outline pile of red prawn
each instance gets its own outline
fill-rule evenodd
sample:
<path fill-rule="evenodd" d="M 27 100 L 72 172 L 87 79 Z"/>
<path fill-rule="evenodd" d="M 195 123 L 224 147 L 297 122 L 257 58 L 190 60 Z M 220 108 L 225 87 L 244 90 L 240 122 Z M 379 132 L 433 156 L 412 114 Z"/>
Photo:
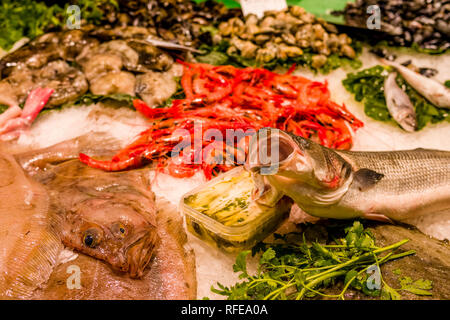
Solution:
<path fill-rule="evenodd" d="M 208 129 L 216 129 L 225 137 L 227 129 L 242 130 L 256 130 L 266 127 L 278 128 L 315 141 L 327 147 L 339 149 L 349 149 L 352 145 L 352 133 L 364 124 L 347 111 L 346 107 L 331 101 L 327 83 L 315 82 L 300 76 L 292 75 L 293 67 L 285 74 L 278 74 L 264 69 L 254 68 L 239 69 L 231 66 L 215 66 L 204 64 L 194 64 L 181 62 L 184 66 L 184 72 L 180 82 L 186 98 L 173 101 L 171 107 L 159 108 L 151 108 L 139 99 L 133 101 L 135 109 L 155 122 L 130 145 L 116 154 L 111 160 L 106 161 L 94 159 L 84 154 L 80 154 L 80 160 L 90 166 L 108 171 L 115 171 L 139 167 L 147 163 L 154 163 L 160 169 L 176 177 L 190 177 L 198 170 L 202 170 L 208 180 L 216 173 L 226 171 L 232 168 L 233 164 L 215 161 L 208 157 L 203 157 L 200 162 L 194 160 L 202 152 L 214 145 L 214 160 L 218 151 L 224 153 L 221 159 L 225 159 L 227 154 L 233 154 L 235 160 L 245 158 L 248 136 L 238 141 L 236 145 L 230 145 L 223 141 L 206 139 L 204 135 Z M 190 141 L 199 147 L 190 146 L 182 149 L 179 157 L 171 157 L 171 152 L 186 136 L 175 133 L 181 129 L 189 134 Z"/>

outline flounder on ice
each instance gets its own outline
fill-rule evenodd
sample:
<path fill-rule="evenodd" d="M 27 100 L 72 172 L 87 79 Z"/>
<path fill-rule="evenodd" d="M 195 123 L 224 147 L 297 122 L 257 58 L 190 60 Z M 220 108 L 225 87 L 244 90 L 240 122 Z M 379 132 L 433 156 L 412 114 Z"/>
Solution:
<path fill-rule="evenodd" d="M 160 200 L 156 205 L 154 195 L 149 184 L 149 173 L 147 169 L 110 173 L 101 171 L 85 166 L 76 159 L 80 152 L 90 152 L 100 156 L 109 156 L 108 152 L 118 146 L 118 142 L 104 134 L 91 133 L 47 148 L 17 155 L 18 162 L 37 180 L 44 184 L 48 190 L 51 202 L 57 207 L 57 214 L 62 218 L 61 227 L 62 242 L 68 247 L 82 253 L 75 260 L 62 263 L 56 267 L 45 285 L 34 292 L 33 299 L 195 299 L 197 289 L 194 253 L 188 246 L 182 220 L 175 208 L 166 201 Z M 78 266 L 80 273 L 80 289 L 72 290 L 65 284 L 70 275 L 66 271 L 73 265 Z M 123 271 L 127 273 L 131 277 L 124 276 Z"/>
<path fill-rule="evenodd" d="M 156 228 L 156 210 L 154 199 L 145 170 L 125 172 L 109 173 L 87 167 L 79 161 L 70 159 L 76 157 L 78 150 L 93 149 L 95 141 L 100 142 L 102 138 L 94 134 L 89 145 L 87 142 L 90 136 L 84 136 L 44 149 L 30 152 L 17 156 L 21 164 L 33 174 L 33 178 L 45 185 L 49 192 L 51 202 L 55 208 L 57 215 L 61 217 L 61 236 L 63 244 L 68 247 L 88 255 L 107 262 L 114 270 L 127 273 L 132 277 L 140 278 L 153 255 L 158 239 Z"/>

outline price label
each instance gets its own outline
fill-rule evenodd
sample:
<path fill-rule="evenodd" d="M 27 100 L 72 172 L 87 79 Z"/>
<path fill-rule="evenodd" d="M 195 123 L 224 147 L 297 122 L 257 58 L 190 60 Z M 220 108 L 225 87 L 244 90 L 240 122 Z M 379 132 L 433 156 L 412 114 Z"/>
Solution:
<path fill-rule="evenodd" d="M 287 5 L 286 0 L 240 0 L 240 2 L 244 16 L 251 13 L 257 15 L 258 17 L 262 17 L 265 11 L 278 11 L 286 9 Z"/>

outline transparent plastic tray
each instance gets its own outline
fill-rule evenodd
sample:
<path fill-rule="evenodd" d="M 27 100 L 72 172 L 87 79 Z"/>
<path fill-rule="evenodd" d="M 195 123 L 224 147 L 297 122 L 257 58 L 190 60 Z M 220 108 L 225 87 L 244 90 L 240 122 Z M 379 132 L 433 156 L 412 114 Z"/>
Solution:
<path fill-rule="evenodd" d="M 237 167 L 193 190 L 184 195 L 181 200 L 180 207 L 186 218 L 187 230 L 199 238 L 212 245 L 227 252 L 235 252 L 250 248 L 267 237 L 287 218 L 292 203 L 289 199 L 283 198 L 273 207 L 264 206 L 251 201 L 249 203 L 249 210 L 257 210 L 252 219 L 236 225 L 225 225 L 211 217 L 193 208 L 186 203 L 186 199 L 193 195 L 200 193 L 201 191 L 212 187 L 219 182 L 241 175 L 248 175 L 242 167 Z M 236 188 L 240 187 L 236 183 Z"/>

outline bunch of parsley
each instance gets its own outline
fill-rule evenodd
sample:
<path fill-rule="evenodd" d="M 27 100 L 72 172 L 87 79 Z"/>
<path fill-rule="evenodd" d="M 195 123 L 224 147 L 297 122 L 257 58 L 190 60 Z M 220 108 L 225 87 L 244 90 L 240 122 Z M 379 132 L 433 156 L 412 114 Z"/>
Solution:
<path fill-rule="evenodd" d="M 413 250 L 400 252 L 396 250 L 409 240 L 404 240 L 385 247 L 376 246 L 374 236 L 357 220 L 351 226 L 346 227 L 344 237 L 335 239 L 330 244 L 322 244 L 318 242 L 307 243 L 304 232 L 300 240 L 295 242 L 287 241 L 290 234 L 282 236 L 276 235 L 283 242 L 276 244 L 260 244 L 253 253 L 262 250 L 256 275 L 250 275 L 247 270 L 246 260 L 251 251 L 243 251 L 237 257 L 233 270 L 240 273 L 240 279 L 245 280 L 230 287 L 217 283 L 218 288 L 212 287 L 212 292 L 225 296 L 230 300 L 264 300 L 269 299 L 294 300 L 322 297 L 337 299 L 344 299 L 346 291 L 351 288 L 372 297 L 380 297 L 386 299 L 397 299 L 401 297 L 397 289 L 391 288 L 383 279 L 381 275 L 380 266 L 389 261 L 414 254 Z M 426 281 L 426 286 L 422 286 L 412 293 L 430 295 L 431 283 Z M 325 294 L 325 289 L 336 286 L 340 282 L 342 289 L 338 294 Z M 376 270 L 379 275 L 379 287 L 375 285 L 370 273 Z M 410 290 L 415 285 L 424 284 L 410 281 Z"/>

